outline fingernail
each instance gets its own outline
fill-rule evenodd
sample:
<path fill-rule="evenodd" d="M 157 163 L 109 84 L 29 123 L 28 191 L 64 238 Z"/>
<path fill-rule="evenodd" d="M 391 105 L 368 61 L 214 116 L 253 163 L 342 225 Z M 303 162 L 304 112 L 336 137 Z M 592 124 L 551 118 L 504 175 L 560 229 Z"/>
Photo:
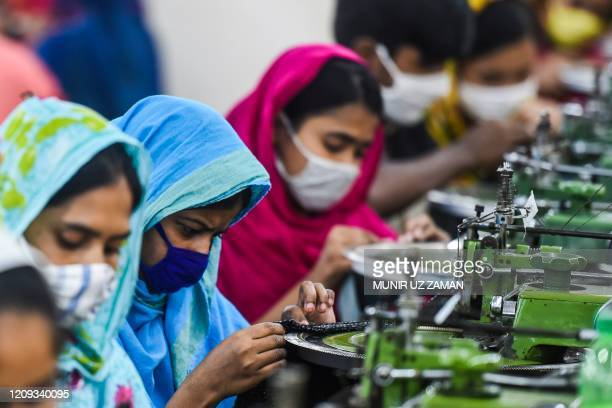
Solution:
<path fill-rule="evenodd" d="M 319 309 L 321 312 L 325 312 L 327 308 L 326 304 L 322 303 L 319 305 Z"/>
<path fill-rule="evenodd" d="M 310 302 L 305 304 L 305 310 L 309 312 L 311 312 L 315 310 L 315 304 Z"/>
<path fill-rule="evenodd" d="M 306 320 L 302 320 L 301 322 L 300 320 L 300 324 L 304 325 L 308 325 L 310 323 Z"/>

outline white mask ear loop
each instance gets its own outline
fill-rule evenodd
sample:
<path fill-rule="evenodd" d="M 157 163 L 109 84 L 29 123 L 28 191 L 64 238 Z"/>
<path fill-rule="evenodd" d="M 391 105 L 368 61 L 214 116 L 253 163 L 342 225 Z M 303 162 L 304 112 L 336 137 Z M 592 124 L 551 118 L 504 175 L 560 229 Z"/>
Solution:
<path fill-rule="evenodd" d="M 290 120 L 285 112 L 281 111 L 279 114 L 280 122 L 281 120 L 282 124 L 288 133 L 290 138 L 292 138 L 292 139 L 297 137 L 297 133 Z"/>
<path fill-rule="evenodd" d="M 280 112 L 279 115 L 281 121 L 283 125 L 287 131 L 290 139 L 295 146 L 298 150 L 308 161 L 312 160 L 314 153 L 310 152 L 308 148 L 303 144 L 298 135 L 293 125 L 288 117 L 285 112 Z"/>
<path fill-rule="evenodd" d="M 392 58 L 385 46 L 381 44 L 377 44 L 375 48 L 376 53 L 382 64 L 385 69 L 389 72 L 390 76 L 394 79 L 400 71 L 395 62 Z"/>

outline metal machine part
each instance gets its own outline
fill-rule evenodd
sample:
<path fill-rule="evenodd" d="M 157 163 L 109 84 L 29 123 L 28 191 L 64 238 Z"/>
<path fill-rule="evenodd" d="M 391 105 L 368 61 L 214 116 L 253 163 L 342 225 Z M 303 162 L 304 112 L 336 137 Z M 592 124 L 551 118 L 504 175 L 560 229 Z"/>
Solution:
<path fill-rule="evenodd" d="M 512 178 L 514 173 L 508 162 L 504 162 L 498 169 L 497 171 L 499 178 L 499 187 L 497 193 L 497 204 L 495 212 L 496 216 L 496 225 L 508 224 L 512 224 L 513 220 L 515 187 Z"/>
<path fill-rule="evenodd" d="M 491 299 L 491 304 L 490 308 L 491 314 L 495 317 L 500 317 L 504 322 L 513 320 L 516 314 L 516 309 L 517 301 L 505 300 L 504 296 L 493 296 Z"/>
<path fill-rule="evenodd" d="M 363 353 L 353 352 L 347 351 L 327 345 L 323 341 L 324 336 L 304 333 L 292 333 L 285 335 L 288 351 L 294 354 L 302 360 L 313 364 L 340 370 L 350 370 L 361 366 L 365 357 Z"/>
<path fill-rule="evenodd" d="M 578 165 L 563 164 L 553 163 L 543 160 L 534 159 L 519 153 L 513 152 L 505 155 L 504 158 L 507 162 L 519 165 L 528 166 L 534 169 L 543 171 L 554 172 L 573 175 L 577 175 L 583 178 L 589 179 L 594 176 L 603 177 L 612 177 L 612 169 L 596 167 L 589 165 L 578 166 Z"/>
<path fill-rule="evenodd" d="M 565 228 L 527 227 L 518 222 L 523 211 L 513 204 L 513 188 L 510 167 L 506 162 L 499 170 L 500 184 L 498 191 L 498 204 L 494 212 L 495 223 L 490 222 L 491 214 L 482 215 L 476 210 L 476 216 L 466 219 L 460 227 L 468 231 L 463 253 L 464 259 L 481 260 L 490 266 L 498 278 L 494 280 L 481 278 L 470 283 L 481 287 L 484 295 L 480 304 L 480 314 L 482 322 L 496 322 L 516 328 L 537 327 L 553 330 L 562 327 L 569 331 L 591 326 L 594 312 L 612 296 L 612 286 L 608 286 L 608 290 L 588 290 L 592 285 L 574 285 L 571 279 L 586 269 L 588 262 L 584 255 L 574 254 L 560 246 L 546 245 L 531 246 L 521 243 L 511 243 L 510 233 L 537 236 L 557 236 L 606 241 L 612 239 L 612 233 L 596 231 L 580 231 Z M 516 333 L 513 337 L 511 348 L 518 358 L 543 362 L 557 361 L 567 348 L 583 348 L 588 346 L 589 340 L 552 337 L 541 334 L 526 334 Z M 527 270 L 531 273 L 534 269 L 542 272 L 535 279 L 525 284 L 518 284 L 519 271 Z M 472 308 L 473 296 L 463 296 L 462 308 Z M 602 188 L 596 188 L 596 194 Z M 501 273 L 507 269 L 510 273 Z M 513 218 L 505 215 L 514 214 Z"/>

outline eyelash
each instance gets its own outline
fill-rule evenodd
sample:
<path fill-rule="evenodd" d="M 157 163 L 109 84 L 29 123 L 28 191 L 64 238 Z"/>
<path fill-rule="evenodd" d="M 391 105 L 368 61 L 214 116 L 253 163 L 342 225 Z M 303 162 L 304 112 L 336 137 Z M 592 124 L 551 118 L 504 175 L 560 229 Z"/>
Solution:
<path fill-rule="evenodd" d="M 343 144 L 337 145 L 329 143 L 330 142 L 325 142 L 325 148 L 332 153 L 338 153 L 345 149 L 347 147 Z"/>
<path fill-rule="evenodd" d="M 60 235 L 57 235 L 57 240 L 61 247 L 67 250 L 74 250 L 79 249 L 84 243 L 83 239 L 77 242 L 70 242 Z"/>
<path fill-rule="evenodd" d="M 78 242 L 70 242 L 60 235 L 58 235 L 57 240 L 60 246 L 64 249 L 70 251 L 74 251 L 79 249 L 83 247 L 86 243 L 86 239 L 79 240 Z M 105 256 L 118 256 L 120 252 L 124 242 L 123 240 L 118 246 L 105 246 L 104 251 Z"/>
<path fill-rule="evenodd" d="M 338 153 L 342 151 L 347 147 L 343 146 L 332 146 L 326 143 L 325 145 L 327 150 L 331 152 L 332 153 Z M 355 158 L 360 159 L 364 157 L 366 149 L 362 148 L 360 148 L 356 150 L 355 154 Z"/>
<path fill-rule="evenodd" d="M 204 229 L 197 230 L 189 227 L 180 223 L 177 223 L 181 231 L 180 231 L 184 238 L 188 238 L 187 239 L 195 237 L 195 236 L 209 232 L 208 230 Z M 219 232 L 214 234 L 213 237 L 217 237 L 221 239 L 222 238 L 224 234 L 223 232 Z"/>
<path fill-rule="evenodd" d="M 210 232 L 209 230 L 205 228 L 195 229 L 181 223 L 177 223 L 178 226 L 183 237 L 188 238 L 186 239 L 192 238 L 205 233 Z"/>

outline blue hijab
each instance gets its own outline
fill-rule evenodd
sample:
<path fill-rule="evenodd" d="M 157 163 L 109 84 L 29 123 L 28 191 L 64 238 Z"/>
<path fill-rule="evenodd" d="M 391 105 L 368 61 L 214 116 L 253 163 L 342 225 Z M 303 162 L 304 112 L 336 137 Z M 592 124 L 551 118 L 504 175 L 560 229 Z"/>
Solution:
<path fill-rule="evenodd" d="M 132 160 L 141 184 L 145 188 L 149 170 L 149 160 L 141 144 L 125 134 L 93 111 L 83 106 L 50 98 L 41 100 L 33 97 L 20 104 L 0 127 L 0 218 L 5 228 L 15 236 L 22 235 L 51 199 L 77 172 L 99 152 L 113 144 L 122 144 Z M 150 407 L 150 400 L 133 364 L 118 343 L 117 334 L 126 317 L 132 300 L 138 272 L 132 254 L 139 253 L 142 235 L 143 204 L 139 203 L 130 220 L 131 234 L 121 249 L 118 285 L 112 295 L 100 308 L 93 319 L 80 324 L 72 331 L 73 337 L 60 356 L 59 370 L 67 378 L 80 378 L 75 384 L 69 406 L 82 407 L 104 407 L 121 405 L 139 407 Z"/>
<path fill-rule="evenodd" d="M 79 0 L 85 8 L 82 18 L 61 27 L 47 38 L 39 45 L 38 53 L 58 78 L 69 99 L 92 108 L 107 117 L 117 117 L 125 112 L 140 99 L 160 92 L 158 65 L 153 41 L 139 12 L 137 1 L 119 0 Z"/>
<path fill-rule="evenodd" d="M 196 102 L 168 96 L 153 96 L 140 101 L 123 116 L 115 121 L 117 126 L 143 143 L 152 157 L 153 171 L 146 200 L 144 233 L 169 215 L 189 208 L 202 207 L 221 201 L 246 189 L 250 189 L 250 202 L 230 224 L 236 223 L 256 205 L 270 189 L 269 176 L 223 117 L 207 106 Z M 238 330 L 247 326 L 247 322 L 237 310 L 216 288 L 221 239 L 217 236 L 213 241 L 209 256 L 209 262 L 202 279 L 195 285 L 169 295 L 150 293 L 142 279 L 138 283 L 134 302 L 125 325 L 120 332 L 121 342 L 137 368 L 153 402 L 158 407 L 163 407 L 192 370 L 224 339 Z M 222 406 L 233 406 L 233 399 L 223 401 Z"/>

